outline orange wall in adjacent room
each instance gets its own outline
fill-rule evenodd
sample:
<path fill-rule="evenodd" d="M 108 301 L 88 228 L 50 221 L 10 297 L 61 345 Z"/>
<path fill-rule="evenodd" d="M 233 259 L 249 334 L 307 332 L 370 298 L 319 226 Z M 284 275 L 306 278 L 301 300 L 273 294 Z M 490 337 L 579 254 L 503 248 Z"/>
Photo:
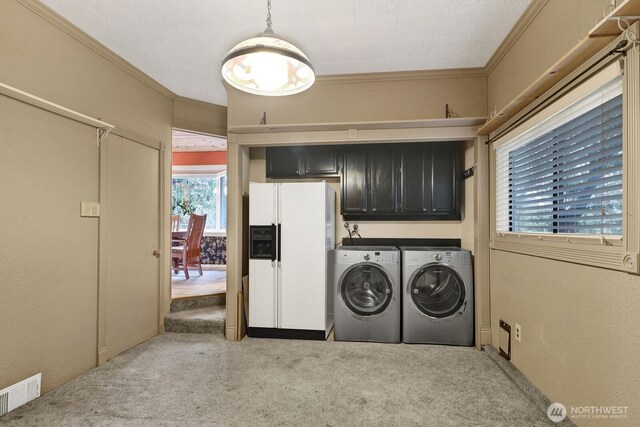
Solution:
<path fill-rule="evenodd" d="M 211 165 L 227 165 L 227 151 L 208 151 L 206 152 L 176 152 L 172 153 L 172 164 L 176 166 Z"/>

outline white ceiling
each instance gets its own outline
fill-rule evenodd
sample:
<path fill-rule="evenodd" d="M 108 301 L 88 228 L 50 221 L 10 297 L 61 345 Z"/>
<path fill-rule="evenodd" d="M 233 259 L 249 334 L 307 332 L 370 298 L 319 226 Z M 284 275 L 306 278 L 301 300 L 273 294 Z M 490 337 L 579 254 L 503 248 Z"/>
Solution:
<path fill-rule="evenodd" d="M 196 151 L 200 152 L 205 151 L 227 151 L 227 140 L 223 138 L 189 132 L 174 129 L 172 132 L 172 152 L 185 152 Z"/>
<path fill-rule="evenodd" d="M 483 67 L 532 0 L 272 0 L 272 18 L 274 31 L 303 50 L 311 60 L 318 75 L 477 67 Z M 41 0 L 48 6 L 163 85 L 179 95 L 221 105 L 227 105 L 226 94 L 220 75 L 221 60 L 227 51 L 237 43 L 264 30 L 266 26 L 266 0 Z"/>

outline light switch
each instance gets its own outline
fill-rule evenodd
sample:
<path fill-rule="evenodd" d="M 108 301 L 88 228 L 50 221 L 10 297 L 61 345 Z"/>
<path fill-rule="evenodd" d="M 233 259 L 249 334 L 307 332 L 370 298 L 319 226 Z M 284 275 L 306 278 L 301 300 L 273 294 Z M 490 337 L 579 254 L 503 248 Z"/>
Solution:
<path fill-rule="evenodd" d="M 100 203 L 98 202 L 81 202 L 81 217 L 99 217 L 100 215 Z"/>

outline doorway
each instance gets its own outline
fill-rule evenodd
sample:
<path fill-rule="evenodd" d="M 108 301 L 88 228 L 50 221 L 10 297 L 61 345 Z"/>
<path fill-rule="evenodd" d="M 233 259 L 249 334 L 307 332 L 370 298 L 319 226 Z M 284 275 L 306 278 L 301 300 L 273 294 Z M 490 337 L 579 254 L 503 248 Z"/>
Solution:
<path fill-rule="evenodd" d="M 172 225 L 172 254 L 171 289 L 172 301 L 226 294 L 226 251 L 227 197 L 227 138 L 175 129 L 172 132 L 172 195 L 171 199 Z M 184 270 L 184 257 L 179 257 L 180 251 L 191 250 L 188 246 L 193 241 L 200 242 L 196 250 L 199 259 L 193 263 L 187 262 L 187 274 Z M 191 236 L 190 221 L 206 215 L 204 230 L 199 239 Z M 197 245 L 191 244 L 192 249 Z"/>

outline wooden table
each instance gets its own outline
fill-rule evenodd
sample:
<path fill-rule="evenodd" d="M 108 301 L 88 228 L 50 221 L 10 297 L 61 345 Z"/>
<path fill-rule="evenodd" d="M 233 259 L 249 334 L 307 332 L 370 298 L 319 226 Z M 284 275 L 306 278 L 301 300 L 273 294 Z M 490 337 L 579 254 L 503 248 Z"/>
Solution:
<path fill-rule="evenodd" d="M 186 239 L 187 235 L 187 231 L 172 231 L 172 240 L 182 240 Z"/>

